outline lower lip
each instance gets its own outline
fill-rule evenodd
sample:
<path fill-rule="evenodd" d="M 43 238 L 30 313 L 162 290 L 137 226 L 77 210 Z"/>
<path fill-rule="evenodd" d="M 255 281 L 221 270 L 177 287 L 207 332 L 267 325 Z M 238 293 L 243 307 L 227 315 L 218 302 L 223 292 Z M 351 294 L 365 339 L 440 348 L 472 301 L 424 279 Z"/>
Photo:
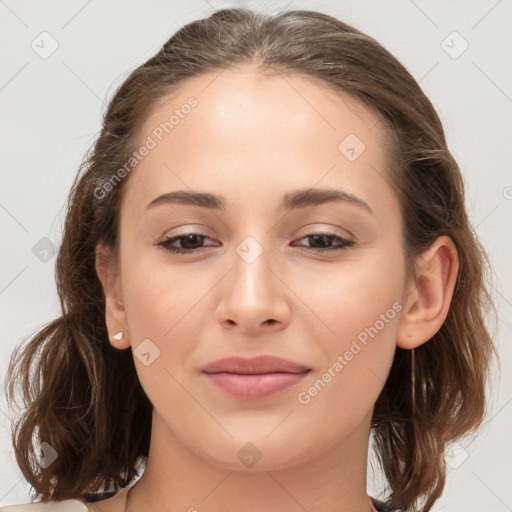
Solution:
<path fill-rule="evenodd" d="M 299 373 L 274 373 L 249 375 L 245 374 L 221 373 L 204 373 L 211 383 L 216 387 L 227 394 L 237 398 L 249 400 L 254 400 L 268 397 L 293 387 L 299 383 L 308 375 L 309 371 Z"/>

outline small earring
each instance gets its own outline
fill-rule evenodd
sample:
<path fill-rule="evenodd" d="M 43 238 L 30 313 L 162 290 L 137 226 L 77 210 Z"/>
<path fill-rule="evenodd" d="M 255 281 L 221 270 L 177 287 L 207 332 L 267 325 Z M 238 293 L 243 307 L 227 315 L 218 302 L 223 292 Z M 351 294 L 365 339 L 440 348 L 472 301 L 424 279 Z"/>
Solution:
<path fill-rule="evenodd" d="M 113 336 L 113 340 L 118 341 L 120 341 L 123 337 L 124 335 L 122 331 L 119 332 Z"/>

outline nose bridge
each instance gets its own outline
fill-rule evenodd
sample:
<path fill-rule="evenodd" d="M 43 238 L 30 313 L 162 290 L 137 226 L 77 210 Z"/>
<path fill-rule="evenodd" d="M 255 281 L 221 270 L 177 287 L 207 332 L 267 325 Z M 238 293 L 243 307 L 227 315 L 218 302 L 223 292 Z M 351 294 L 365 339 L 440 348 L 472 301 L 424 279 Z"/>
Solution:
<path fill-rule="evenodd" d="M 254 330 L 265 323 L 284 323 L 287 316 L 286 300 L 283 294 L 284 288 L 271 270 L 275 267 L 276 256 L 270 236 L 263 231 L 246 235 L 239 244 L 235 246 L 231 265 L 232 269 L 222 289 L 222 294 L 217 311 L 217 319 L 225 324 L 237 324 L 246 331 Z"/>
<path fill-rule="evenodd" d="M 235 288 L 239 289 L 240 295 L 239 299 L 245 302 L 251 302 L 259 300 L 270 300 L 271 296 L 264 297 L 272 294 L 273 285 L 272 280 L 273 276 L 268 267 L 273 259 L 270 237 L 262 234 L 249 234 L 235 248 L 235 255 L 233 259 L 234 272 L 232 277 Z"/>

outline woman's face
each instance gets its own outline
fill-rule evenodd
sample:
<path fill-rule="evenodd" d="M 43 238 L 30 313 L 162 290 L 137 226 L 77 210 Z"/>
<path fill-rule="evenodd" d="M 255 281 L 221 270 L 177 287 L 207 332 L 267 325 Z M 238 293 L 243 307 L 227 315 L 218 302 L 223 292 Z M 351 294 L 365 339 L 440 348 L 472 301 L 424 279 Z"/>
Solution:
<path fill-rule="evenodd" d="M 338 94 L 313 79 L 265 74 L 250 68 L 200 76 L 185 83 L 177 94 L 158 105 L 146 121 L 140 139 L 142 159 L 127 181 L 120 213 L 120 297 L 125 311 L 118 319 L 129 336 L 141 385 L 154 406 L 159 430 L 177 439 L 188 449 L 219 466 L 242 469 L 251 459 L 261 470 L 291 466 L 368 436 L 372 409 L 387 377 L 395 350 L 400 311 L 407 294 L 399 201 L 389 182 L 384 132 L 378 118 L 350 97 Z M 215 361 L 230 356 L 252 357 L 264 354 L 287 359 L 310 370 L 299 375 L 266 376 L 270 384 L 287 381 L 291 386 L 271 393 L 261 377 L 207 375 L 202 368 Z M 195 192 L 219 197 L 205 202 L 182 199 Z M 218 387 L 215 382 L 232 385 L 237 397 Z M 164 196 L 181 190 L 182 202 Z M 340 198 L 326 201 L 327 193 L 338 193 Z M 188 253 L 170 253 L 172 247 Z M 321 247 L 337 249 L 322 252 Z"/>

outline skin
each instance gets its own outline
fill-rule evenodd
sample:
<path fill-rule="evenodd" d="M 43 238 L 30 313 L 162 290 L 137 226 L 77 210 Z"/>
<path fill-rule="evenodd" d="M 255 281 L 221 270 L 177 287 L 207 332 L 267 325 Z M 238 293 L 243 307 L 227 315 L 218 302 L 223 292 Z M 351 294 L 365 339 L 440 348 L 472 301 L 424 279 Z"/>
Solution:
<path fill-rule="evenodd" d="M 138 165 L 126 182 L 120 213 L 120 247 L 117 258 L 102 243 L 97 246 L 97 271 L 106 294 L 106 319 L 110 337 L 122 330 L 126 337 L 111 344 L 117 348 L 136 350 L 143 339 L 150 339 L 161 353 L 148 367 L 134 357 L 140 382 L 154 406 L 150 452 L 147 469 L 131 494 L 129 510 L 195 510 L 213 512 L 300 511 L 372 511 L 366 489 L 368 447 L 373 406 L 388 376 L 396 346 L 409 349 L 423 344 L 437 332 L 448 314 L 458 266 L 455 247 L 450 239 L 442 236 L 415 263 L 414 273 L 407 276 L 402 242 L 400 206 L 396 192 L 383 177 L 387 173 L 386 132 L 374 114 L 349 96 L 335 92 L 312 78 L 264 73 L 250 66 L 193 78 L 151 112 L 141 132 L 141 141 L 193 95 L 199 103 Z M 296 387 L 265 399 L 253 401 L 231 398 L 210 385 L 200 370 L 205 364 L 230 355 L 254 356 L 262 353 L 276 355 L 310 367 L 310 374 Z M 402 308 L 307 405 L 299 403 L 298 394 L 309 389 L 366 328 L 374 325 L 397 302 Z M 341 189 L 367 202 L 373 213 L 351 202 L 333 202 L 287 211 L 279 206 L 284 193 L 311 188 Z M 171 204 L 144 209 L 157 196 L 172 191 L 191 189 L 225 196 L 226 211 L 214 211 L 196 206 Z M 187 247 L 200 248 L 194 255 L 172 254 L 156 244 L 164 238 L 181 235 L 196 231 L 208 237 Z M 322 254 L 312 249 L 329 245 L 329 241 L 316 242 L 306 235 L 327 232 L 354 242 L 349 248 Z M 366 149 L 352 162 L 337 148 L 348 134 L 356 134 Z M 256 239 L 263 252 L 249 264 L 235 250 L 248 235 Z M 90 507 L 92 511 L 119 512 L 125 509 L 126 491 Z M 262 457 L 253 467 L 246 467 L 236 454 L 250 441 Z"/>

